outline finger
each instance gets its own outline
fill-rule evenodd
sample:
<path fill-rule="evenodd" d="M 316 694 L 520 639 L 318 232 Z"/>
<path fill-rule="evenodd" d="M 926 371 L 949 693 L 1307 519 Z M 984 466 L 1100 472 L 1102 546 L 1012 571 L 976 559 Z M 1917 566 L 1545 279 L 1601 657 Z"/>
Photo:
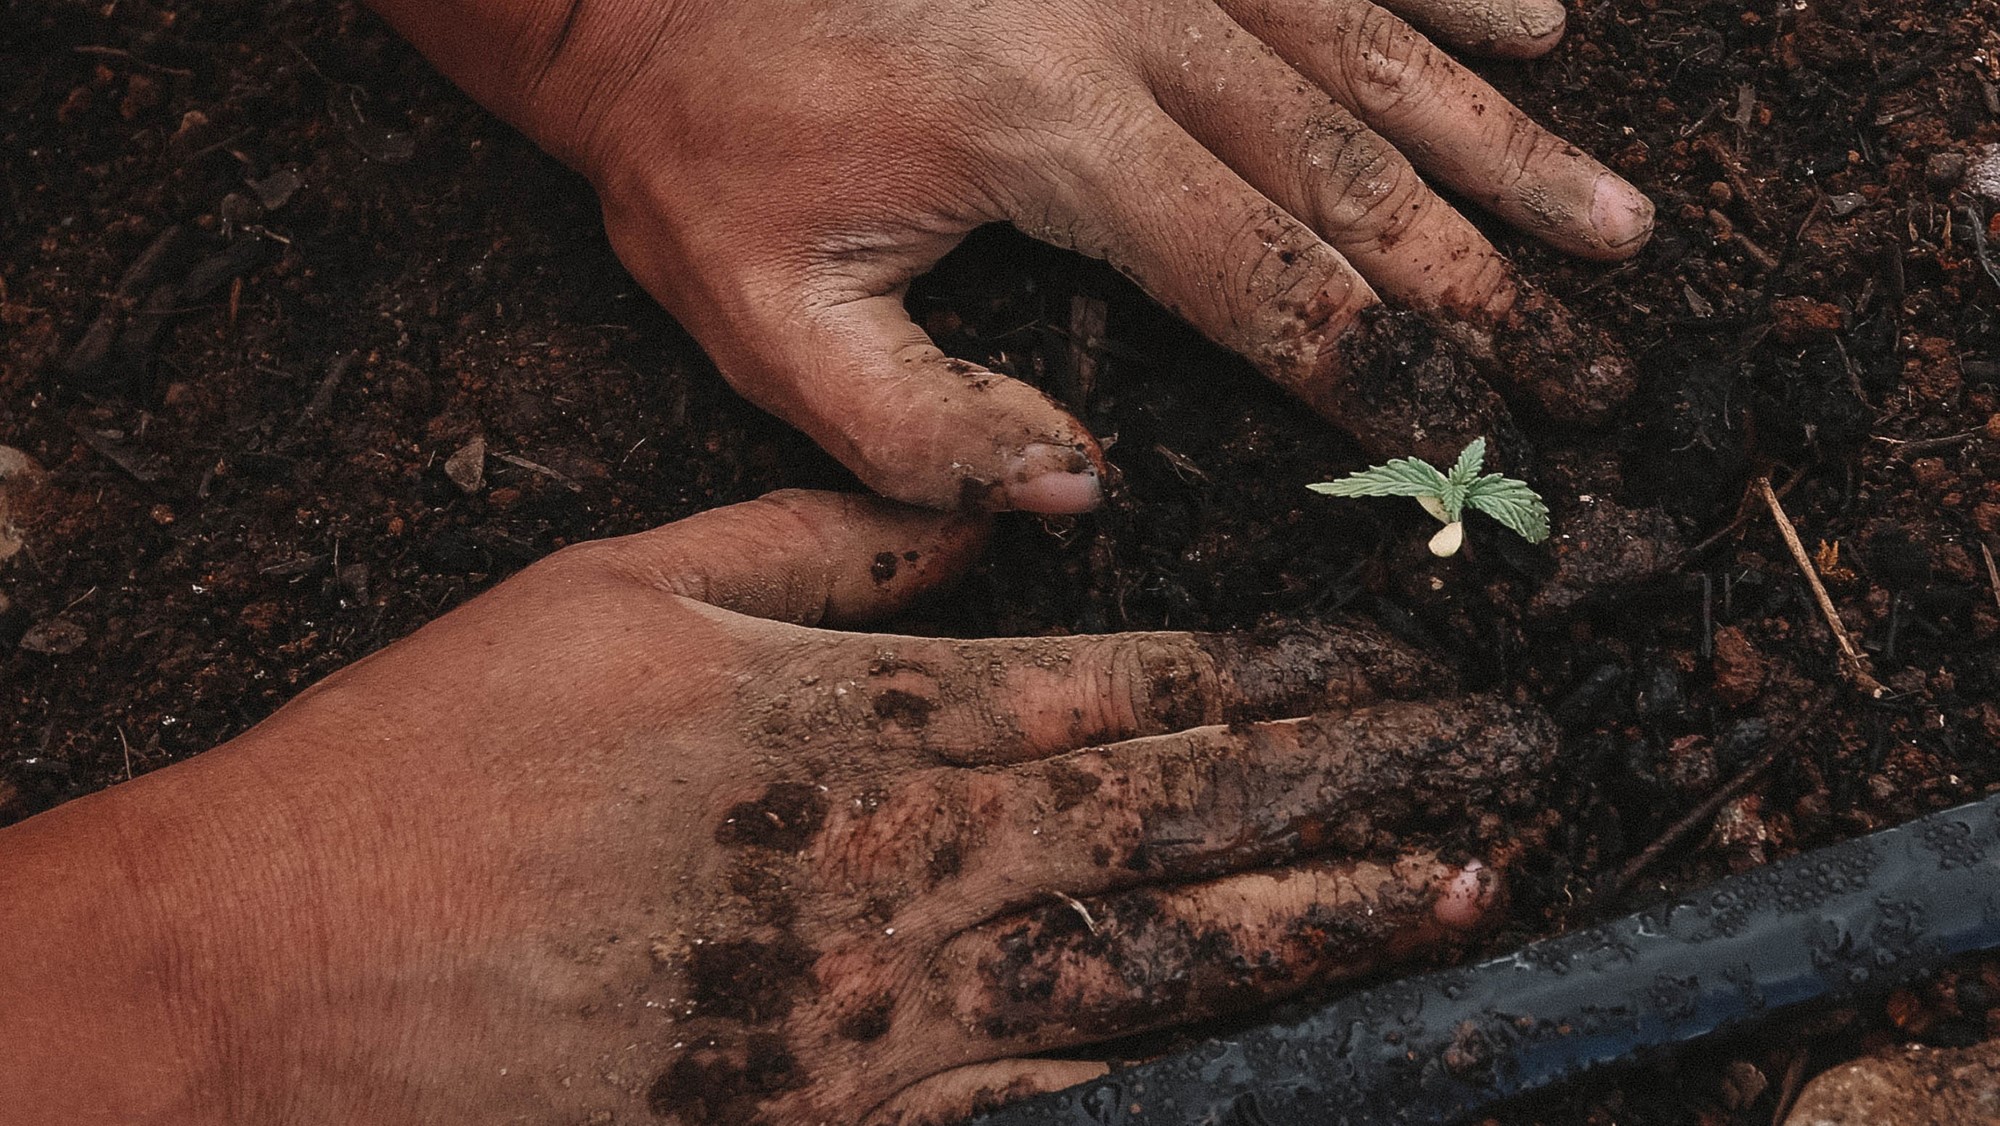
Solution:
<path fill-rule="evenodd" d="M 934 1075 L 901 1091 L 863 1119 L 864 1126 L 949 1126 L 1031 1096 L 1082 1084 L 1109 1072 L 1108 1064 L 1092 1061 L 1010 1059 L 967 1065 Z"/>
<path fill-rule="evenodd" d="M 1538 807 L 1538 783 L 1555 760 L 1554 727 L 1537 711 L 1478 697 L 1418 703 L 1385 703 L 1340 716 L 1210 727 L 1134 740 L 1001 770 L 932 769 L 907 776 L 892 793 L 833 795 L 813 851 L 815 878 L 859 894 L 868 889 L 927 889 L 922 910 L 894 924 L 913 935 L 954 933 L 994 916 L 1067 896 L 1083 898 L 1145 883 L 1205 878 L 1330 850 L 1356 851 L 1398 847 L 1403 835 L 1428 830 L 1464 831 L 1480 813 L 1504 814 Z"/>
<path fill-rule="evenodd" d="M 749 400 L 801 429 L 872 489 L 895 500 L 943 510 L 1020 510 L 1059 515 L 1087 511 L 1101 503 L 1105 464 L 1095 439 L 1068 411 L 1029 385 L 943 354 L 910 319 L 901 302 L 903 286 L 938 260 L 976 219 L 903 240 L 912 245 L 851 253 L 810 267 L 747 252 L 738 240 L 710 257 L 728 265 L 689 280 L 680 264 L 691 250 L 658 244 L 641 234 L 654 228 L 639 218 L 606 214 L 620 256 L 655 296 L 693 330 L 730 384 Z"/>
<path fill-rule="evenodd" d="M 1400 153 L 1214 5 L 1197 5 L 1168 32 L 1174 39 L 1153 55 L 1154 67 L 1147 77 L 1163 107 L 1199 141 L 1263 193 L 1325 238 L 1386 298 L 1405 307 L 1449 311 L 1455 316 L 1496 324 L 1515 296 L 1511 275 L 1500 255 L 1473 225 L 1435 194 Z"/>
<path fill-rule="evenodd" d="M 925 762 L 967 765 L 1019 762 L 1104 743 L 1198 726 L 1350 709 L 1384 698 L 1406 698 L 1448 690 L 1453 678 L 1436 661 L 1372 627 L 1358 625 L 1245 635 L 1156 632 L 1077 637 L 960 641 L 839 634 L 806 646 L 790 641 L 795 687 L 775 710 L 763 683 L 746 687 L 772 731 L 843 729 L 861 735 L 876 748 L 903 750 Z"/>
<path fill-rule="evenodd" d="M 1652 229 L 1653 207 L 1643 194 L 1580 150 L 1541 128 L 1486 83 L 1451 59 L 1402 20 L 1364 0 L 1333 0 L 1304 6 L 1290 0 L 1221 0 L 1221 7 L 1398 148 L 1414 158 L 1424 172 L 1562 250 L 1585 257 L 1616 260 L 1636 253 Z"/>
<path fill-rule="evenodd" d="M 801 624 L 860 622 L 891 613 L 956 576 L 984 547 L 988 525 L 983 516 L 932 512 L 866 496 L 786 489 L 752 501 L 700 513 L 655 530 L 585 546 L 602 560 L 648 586 L 747 615 Z"/>
<path fill-rule="evenodd" d="M 1389 863 L 1369 861 L 1320 862 L 1172 888 L 1146 887 L 1093 901 L 1059 902 L 981 926 L 954 938 L 932 964 L 932 994 L 947 1007 L 949 1024 L 967 1057 L 1053 1050 L 1147 1030 L 1210 1019 L 1294 994 L 1305 988 L 1377 970 L 1463 934 L 1462 920 L 1483 921 L 1498 897 L 1498 880 L 1486 868 L 1452 866 L 1420 852 Z M 935 1052 L 948 1044 L 942 1032 L 925 1037 Z M 1463 888 L 1473 885 L 1469 912 Z"/>
<path fill-rule="evenodd" d="M 1449 45 L 1469 52 L 1503 58 L 1532 58 L 1545 54 L 1559 43 L 1566 25 L 1566 11 L 1560 0 L 1381 0 L 1381 6 L 1394 12 Z"/>
<path fill-rule="evenodd" d="M 1504 405 L 1471 367 L 1468 356 L 1418 319 L 1381 310 L 1373 290 L 1336 249 L 1222 163 L 1150 101 L 1090 134 L 1064 163 L 1063 183 L 1045 191 L 1032 210 L 1016 208 L 1015 223 L 1034 236 L 1105 258 L 1214 341 L 1243 355 L 1274 381 L 1350 431 L 1374 454 L 1452 458 L 1471 437 L 1486 434 L 1503 447 L 1514 430 Z"/>

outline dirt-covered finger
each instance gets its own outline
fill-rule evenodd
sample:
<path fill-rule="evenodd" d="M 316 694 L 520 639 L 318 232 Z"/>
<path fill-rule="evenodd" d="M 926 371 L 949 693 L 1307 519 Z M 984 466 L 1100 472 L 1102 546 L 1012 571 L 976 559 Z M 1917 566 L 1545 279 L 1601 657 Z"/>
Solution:
<path fill-rule="evenodd" d="M 862 622 L 891 612 L 955 577 L 985 545 L 988 520 L 976 514 L 940 513 L 867 496 L 803 490 L 784 490 L 747 502 L 705 512 L 651 531 L 575 548 L 593 561 L 655 588 L 751 616 L 807 625 Z"/>
<path fill-rule="evenodd" d="M 1380 0 L 1381 6 L 1397 14 L 1448 45 L 1461 50 L 1500 58 L 1532 58 L 1545 54 L 1560 42 L 1566 25 L 1566 11 L 1561 0 Z"/>
<path fill-rule="evenodd" d="M 1206 147 L 1257 188 L 1326 238 L 1387 300 L 1401 306 L 1497 320 L 1513 300 L 1513 280 L 1503 260 L 1482 234 L 1426 185 L 1403 155 L 1221 10 L 1205 4 L 1179 24 L 1167 25 L 1167 39 L 1152 55 L 1148 81 L 1164 108 Z"/>
<path fill-rule="evenodd" d="M 1411 836 L 1473 842 L 1483 813 L 1494 831 L 1512 814 L 1534 810 L 1557 748 L 1553 727 L 1541 713 L 1485 697 L 1379 704 L 1339 716 L 1212 727 L 1130 741 L 1007 768 L 933 769 L 871 802 L 833 803 L 821 846 L 824 875 L 844 886 L 921 884 L 931 888 L 919 926 L 949 934 L 1004 913 L 1066 897 L 1082 898 L 1141 884 L 1204 878 L 1316 854 L 1401 848 Z"/>
<path fill-rule="evenodd" d="M 1551 134 L 1395 15 L 1364 0 L 1335 0 L 1303 6 L 1291 0 L 1221 0 L 1221 6 L 1308 77 L 1338 98 L 1364 122 L 1410 156 L 1424 172 L 1532 234 L 1569 253 L 1599 259 L 1620 259 L 1638 252 L 1652 230 L 1653 206 L 1642 193 L 1577 147 Z"/>
<path fill-rule="evenodd" d="M 1122 740 L 1207 725 L 1339 712 L 1387 699 L 1408 699 L 1450 691 L 1455 678 L 1441 663 L 1369 624 L 1357 622 L 1230 634 L 1150 632 L 1074 637 L 956 640 L 836 633 L 783 633 L 772 640 L 786 655 L 779 672 L 741 684 L 737 711 L 755 717 L 752 734 L 777 754 L 790 754 L 800 740 L 843 737 L 929 764 L 983 765 L 1021 762 Z M 901 557 L 882 557 L 872 570 L 878 580 L 901 566 Z"/>
<path fill-rule="evenodd" d="M 934 1075 L 905 1089 L 863 1118 L 863 1126 L 954 1126 L 972 1117 L 1032 1096 L 1080 1084 L 1104 1075 L 1109 1069 L 1107 1064 L 1094 1061 L 1021 1059 L 1005 1059 L 967 1065 Z"/>
<path fill-rule="evenodd" d="M 1479 374 L 1475 360 L 1461 343 L 1446 338 L 1421 314 L 1388 311 L 1350 263 L 1314 231 L 1237 175 L 1154 105 L 1096 140 L 1090 152 L 1077 155 L 1082 187 L 1050 188 L 1037 210 L 1016 215 L 1016 223 L 1033 235 L 1106 258 L 1215 341 L 1244 355 L 1267 377 L 1355 435 L 1372 454 L 1450 460 L 1472 437 L 1485 436 L 1502 453 L 1522 445 L 1505 404 Z"/>
<path fill-rule="evenodd" d="M 1481 921 L 1499 897 L 1498 879 L 1490 869 L 1442 863 L 1432 854 L 1412 853 L 1393 862 L 1347 861 L 1318 862 L 1170 888 L 1141 888 L 1093 900 L 1057 901 L 1029 912 L 991 922 L 955 937 L 933 963 L 930 992 L 948 1007 L 950 1022 L 968 1053 L 1046 1051 L 1243 1010 L 1324 982 L 1373 971 L 1455 938 Z"/>

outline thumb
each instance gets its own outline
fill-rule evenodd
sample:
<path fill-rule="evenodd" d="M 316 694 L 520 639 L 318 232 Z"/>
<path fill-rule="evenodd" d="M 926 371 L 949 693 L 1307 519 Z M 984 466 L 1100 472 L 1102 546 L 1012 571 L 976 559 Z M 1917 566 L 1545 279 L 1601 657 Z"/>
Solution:
<path fill-rule="evenodd" d="M 748 233 L 717 220 L 685 232 L 608 201 L 605 224 L 620 257 L 649 291 L 694 334 L 726 379 L 744 397 L 802 430 L 883 496 L 932 509 L 1077 513 L 1094 509 L 1102 501 L 1103 452 L 1084 426 L 1053 400 L 1024 383 L 943 354 L 909 316 L 900 301 L 909 279 L 936 263 L 964 231 L 900 236 L 864 253 L 803 255 L 774 227 Z"/>
<path fill-rule="evenodd" d="M 1102 453 L 1087 429 L 1056 402 L 1025 383 L 943 354 L 911 320 L 896 295 L 880 295 L 817 308 L 791 302 L 754 311 L 751 325 L 710 347 L 726 377 L 743 395 L 802 429 L 878 493 L 907 502 L 940 509 L 1014 510 L 1063 515 L 1094 509 L 1102 500 Z"/>
<path fill-rule="evenodd" d="M 804 625 L 856 624 L 896 612 L 921 595 L 955 578 L 984 548 L 989 522 L 983 515 L 938 513 L 866 496 L 787 489 L 752 501 L 700 513 L 659 529 L 600 543 L 603 562 L 653 587 L 747 615 Z"/>

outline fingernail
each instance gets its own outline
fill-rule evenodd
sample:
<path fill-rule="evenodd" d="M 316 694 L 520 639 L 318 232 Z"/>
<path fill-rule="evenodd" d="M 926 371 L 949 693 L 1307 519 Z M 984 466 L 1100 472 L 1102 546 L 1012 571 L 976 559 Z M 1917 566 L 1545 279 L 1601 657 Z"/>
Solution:
<path fill-rule="evenodd" d="M 1606 173 L 1597 179 L 1592 207 L 1592 223 L 1599 236 L 1607 246 L 1615 250 L 1623 250 L 1643 240 L 1651 233 L 1654 214 L 1654 204 L 1635 188 L 1614 174 Z"/>
<path fill-rule="evenodd" d="M 1028 446 L 1010 463 L 1005 490 L 1009 507 L 1015 510 L 1051 515 L 1075 514 L 1091 511 L 1101 504 L 1103 496 L 1099 475 L 1088 456 L 1078 448 L 1036 443 Z"/>
<path fill-rule="evenodd" d="M 1561 31 L 1566 24 L 1566 8 L 1555 0 L 1522 0 L 1517 9 L 1519 27 L 1526 38 L 1532 41 L 1542 41 Z"/>

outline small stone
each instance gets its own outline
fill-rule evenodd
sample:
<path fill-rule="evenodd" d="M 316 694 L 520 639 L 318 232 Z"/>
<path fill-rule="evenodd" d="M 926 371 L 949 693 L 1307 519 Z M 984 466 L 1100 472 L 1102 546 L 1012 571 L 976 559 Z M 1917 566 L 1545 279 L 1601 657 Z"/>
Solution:
<path fill-rule="evenodd" d="M 1990 202 L 2000 202 L 2000 144 L 1988 144 L 1982 147 L 1967 169 L 1964 177 L 1965 187 Z"/>
<path fill-rule="evenodd" d="M 302 178 L 294 171 L 281 167 L 262 179 L 249 180 L 245 183 L 256 197 L 259 204 L 267 211 L 274 211 L 284 206 L 303 184 Z"/>
<path fill-rule="evenodd" d="M 88 639 L 86 631 L 73 620 L 60 616 L 56 616 L 42 621 L 33 626 L 24 634 L 19 643 L 20 648 L 27 651 L 59 656 L 73 653 L 84 645 Z"/>
<path fill-rule="evenodd" d="M 1711 835 L 1712 843 L 1726 853 L 1731 870 L 1741 874 L 1769 863 L 1768 848 L 1773 842 L 1773 833 L 1762 812 L 1762 799 L 1760 795 L 1748 794 L 1728 802 L 1717 814 Z"/>
<path fill-rule="evenodd" d="M 486 446 L 483 438 L 475 438 L 446 459 L 444 469 L 447 477 L 466 494 L 475 494 L 483 487 Z"/>
<path fill-rule="evenodd" d="M 0 446 L 0 562 L 4 562 L 20 552 L 25 545 L 25 537 L 17 526 L 14 513 L 23 498 L 46 478 L 44 472 L 34 459 L 14 447 Z"/>
<path fill-rule="evenodd" d="M 1964 174 L 1968 163 L 1966 156 L 1958 152 L 1940 152 L 1930 155 L 1925 165 L 1925 178 L 1933 188 L 1948 189 L 1956 185 Z"/>
<path fill-rule="evenodd" d="M 1990 1040 L 1964 1048 L 1932 1048 L 1914 1045 L 1894 1049 L 1832 1068 L 1807 1083 L 1784 1126 L 1887 1126 L 1905 1124 L 1928 1126 L 1987 1126 L 2000 1121 L 2000 1041 Z"/>
<path fill-rule="evenodd" d="M 1714 687 L 1718 698 L 1728 706 L 1741 707 L 1754 701 L 1762 690 L 1768 676 L 1768 662 L 1738 626 L 1723 626 L 1715 630 L 1713 647 Z"/>
<path fill-rule="evenodd" d="M 1854 213 L 1867 204 L 1867 198 L 1859 193 L 1844 193 L 1828 197 L 1828 211 L 1834 218 L 1844 218 Z"/>

